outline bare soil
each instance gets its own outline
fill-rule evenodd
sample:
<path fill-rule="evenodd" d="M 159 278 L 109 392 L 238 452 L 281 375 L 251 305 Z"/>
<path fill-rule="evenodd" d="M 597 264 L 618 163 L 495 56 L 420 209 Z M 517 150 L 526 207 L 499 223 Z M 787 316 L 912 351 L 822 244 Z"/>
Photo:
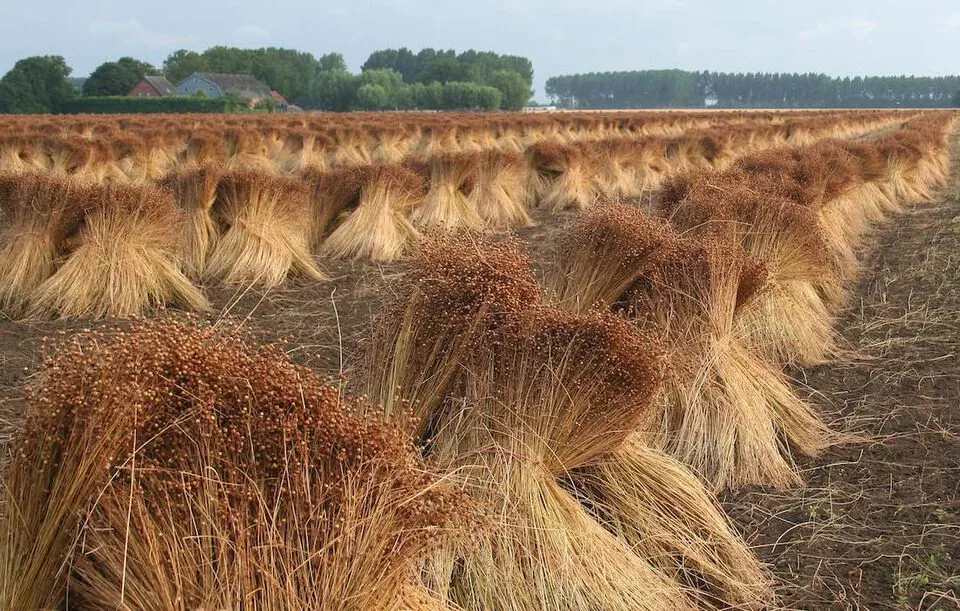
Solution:
<path fill-rule="evenodd" d="M 850 310 L 837 327 L 847 352 L 838 362 L 793 373 L 813 401 L 823 407 L 825 416 L 841 429 L 862 432 L 866 442 L 838 448 L 816 459 L 800 461 L 807 486 L 784 492 L 753 490 L 725 496 L 725 507 L 758 553 L 775 571 L 784 607 L 794 609 L 960 609 L 960 198 L 960 191 L 953 185 L 938 202 L 907 211 L 877 233 Z"/>

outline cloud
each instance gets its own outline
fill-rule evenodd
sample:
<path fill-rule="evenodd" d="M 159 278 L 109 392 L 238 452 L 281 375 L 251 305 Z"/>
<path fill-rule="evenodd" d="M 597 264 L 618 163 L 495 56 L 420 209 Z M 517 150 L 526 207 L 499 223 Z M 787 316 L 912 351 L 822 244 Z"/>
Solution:
<path fill-rule="evenodd" d="M 873 20 L 858 18 L 853 18 L 846 21 L 837 21 L 821 22 L 810 28 L 802 30 L 796 33 L 797 40 L 804 41 L 836 36 L 852 36 L 858 39 L 865 39 L 878 29 L 878 23 Z"/>
<path fill-rule="evenodd" d="M 857 18 L 850 20 L 849 27 L 853 35 L 859 38 L 865 38 L 877 29 L 878 25 L 876 21 Z"/>
<path fill-rule="evenodd" d="M 951 31 L 960 28 L 960 12 L 952 12 L 945 17 L 942 22 L 943 24 L 943 31 Z"/>
<path fill-rule="evenodd" d="M 804 41 L 824 37 L 830 35 L 832 32 L 831 24 L 825 23 L 818 23 L 816 26 L 797 32 L 796 37 L 799 40 Z"/>
<path fill-rule="evenodd" d="M 270 38 L 270 32 L 261 26 L 252 24 L 240 25 L 235 31 L 234 34 L 241 38 L 256 40 L 264 40 Z"/>
<path fill-rule="evenodd" d="M 145 26 L 136 17 L 127 20 L 115 21 L 97 21 L 90 24 L 87 31 L 97 38 L 111 38 L 126 46 L 136 46 L 154 49 L 167 49 L 180 46 L 186 46 L 192 39 L 188 36 L 171 34 L 154 30 Z"/>

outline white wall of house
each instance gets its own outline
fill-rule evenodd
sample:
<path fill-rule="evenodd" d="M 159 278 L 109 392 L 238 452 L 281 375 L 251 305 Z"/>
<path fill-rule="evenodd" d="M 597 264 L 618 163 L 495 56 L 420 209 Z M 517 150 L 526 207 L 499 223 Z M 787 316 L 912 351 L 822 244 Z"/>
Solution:
<path fill-rule="evenodd" d="M 219 97 L 223 94 L 217 85 L 195 74 L 189 76 L 176 86 L 177 95 L 193 95 L 198 91 L 203 91 L 208 98 L 215 98 Z"/>

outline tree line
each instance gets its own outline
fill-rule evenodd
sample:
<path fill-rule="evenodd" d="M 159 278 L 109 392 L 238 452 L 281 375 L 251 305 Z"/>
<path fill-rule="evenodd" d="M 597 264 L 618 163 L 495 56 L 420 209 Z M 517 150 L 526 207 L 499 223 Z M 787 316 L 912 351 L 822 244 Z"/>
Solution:
<path fill-rule="evenodd" d="M 39 56 L 22 59 L 0 80 L 0 113 L 49 113 L 76 106 L 72 100 L 78 97 L 124 96 L 146 75 L 163 75 L 174 85 L 193 72 L 210 72 L 251 75 L 302 108 L 334 111 L 427 109 L 520 110 L 532 96 L 533 67 L 529 59 L 490 52 L 424 49 L 415 53 L 406 48 L 375 51 L 369 56 L 358 75 L 347 70 L 342 54 L 331 53 L 318 57 L 298 50 L 277 48 L 245 49 L 217 46 L 200 52 L 181 49 L 169 55 L 160 68 L 134 58 L 126 57 L 102 63 L 85 79 L 70 79 L 72 70 L 61 56 Z"/>
<path fill-rule="evenodd" d="M 832 77 L 822 74 L 692 72 L 680 70 L 642 70 L 578 74 L 553 77 L 547 80 L 546 91 L 553 103 L 566 108 L 591 108 L 595 109 L 684 107 L 753 108 L 834 108 L 949 107 L 960 101 L 960 76 L 926 77 L 903 76 L 853 77 Z"/>

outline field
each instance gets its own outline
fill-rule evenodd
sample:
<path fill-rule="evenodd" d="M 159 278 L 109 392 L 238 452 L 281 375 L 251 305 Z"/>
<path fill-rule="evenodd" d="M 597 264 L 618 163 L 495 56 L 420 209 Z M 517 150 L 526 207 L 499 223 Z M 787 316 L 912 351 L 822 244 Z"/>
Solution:
<path fill-rule="evenodd" d="M 960 186 L 951 170 L 954 113 L 913 111 L 723 112 L 485 114 L 22 117 L 0 123 L 0 344 L 5 486 L 0 501 L 0 608 L 583 609 L 782 608 L 955 608 L 960 600 L 958 463 Z"/>

